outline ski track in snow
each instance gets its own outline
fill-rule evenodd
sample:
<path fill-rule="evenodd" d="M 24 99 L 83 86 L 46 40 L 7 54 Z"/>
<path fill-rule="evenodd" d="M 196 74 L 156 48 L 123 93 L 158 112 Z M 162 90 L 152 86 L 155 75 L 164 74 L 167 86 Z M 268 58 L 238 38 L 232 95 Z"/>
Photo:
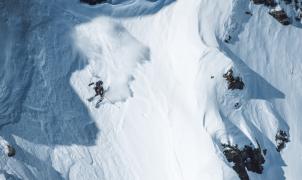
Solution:
<path fill-rule="evenodd" d="M 301 125 L 298 114 L 301 103 L 301 81 L 300 42 L 295 39 L 302 31 L 296 27 L 283 27 L 270 17 L 261 7 L 235 0 L 223 2 L 216 0 L 166 0 L 119 0 L 113 1 L 114 5 L 102 4 L 92 7 L 70 0 L 62 2 L 55 1 L 41 2 L 34 0 L 26 2 L 4 0 L 0 5 L 0 63 L 0 132 L 2 144 L 12 144 L 16 149 L 17 155 L 13 158 L 8 158 L 1 150 L 0 173 L 4 178 L 25 179 L 63 179 L 158 180 L 239 179 L 225 158 L 220 147 L 221 142 L 229 142 L 242 146 L 250 144 L 257 146 L 257 142 L 268 151 L 263 174 L 248 173 L 251 179 L 295 179 L 300 176 L 301 156 Z M 105 101 L 99 108 L 95 108 L 95 101 L 90 102 L 86 100 L 94 95 L 94 90 L 87 84 L 100 78 L 104 81 L 105 88 L 109 88 Z M 232 66 L 236 75 L 240 75 L 245 83 L 244 91 L 229 91 L 223 75 Z M 280 155 L 275 149 L 275 135 L 278 129 L 290 131 L 291 141 Z M 230 44 L 222 42 L 227 35 L 234 37 Z M 243 16 L 246 10 L 252 11 L 254 15 L 250 17 Z M 238 109 L 233 108 L 235 103 L 241 104 Z"/>

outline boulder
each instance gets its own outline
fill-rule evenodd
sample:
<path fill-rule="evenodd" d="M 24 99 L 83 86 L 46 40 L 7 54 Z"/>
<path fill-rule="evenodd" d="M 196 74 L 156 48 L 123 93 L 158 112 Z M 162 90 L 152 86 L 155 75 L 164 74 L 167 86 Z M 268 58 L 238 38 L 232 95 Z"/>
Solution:
<path fill-rule="evenodd" d="M 282 10 L 273 10 L 269 12 L 269 14 L 282 24 L 284 25 L 288 25 L 291 24 L 290 20 L 288 16 L 285 11 L 281 9 Z"/>
<path fill-rule="evenodd" d="M 7 154 L 10 158 L 11 157 L 15 156 L 16 152 L 14 148 L 10 145 L 7 145 Z"/>

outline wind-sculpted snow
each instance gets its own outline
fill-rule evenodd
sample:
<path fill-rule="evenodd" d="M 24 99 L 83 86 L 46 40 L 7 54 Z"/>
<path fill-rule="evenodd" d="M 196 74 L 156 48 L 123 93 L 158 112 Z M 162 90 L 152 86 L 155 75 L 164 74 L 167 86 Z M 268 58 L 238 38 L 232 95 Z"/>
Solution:
<path fill-rule="evenodd" d="M 16 149 L 16 155 L 14 159 L 8 158 L 1 158 L 1 169 L 22 179 L 60 179 L 61 175 L 52 167 L 51 160 L 51 153 L 54 146 L 59 145 L 64 145 L 79 144 L 87 146 L 94 145 L 98 130 L 93 120 L 91 120 L 86 108 L 77 96 L 70 85 L 68 80 L 71 74 L 74 70 L 79 68 L 77 54 L 72 51 L 72 42 L 69 38 L 70 34 L 68 24 L 64 21 L 56 21 L 52 18 L 46 17 L 45 12 L 41 12 L 39 4 L 35 4 L 31 2 L 5 1 L 1 6 L 1 68 L 1 94 L 0 98 L 1 136 Z M 50 6 L 48 10 L 53 11 Z M 5 156 L 2 152 L 1 156 Z"/>
<path fill-rule="evenodd" d="M 26 33 L 23 29 L 27 28 L 28 24 L 22 17 L 23 13 L 21 12 L 17 12 L 20 7 L 16 6 L 16 11 L 11 12 L 17 17 L 19 17 L 15 19 L 15 24 L 13 25 L 8 24 L 8 11 L 2 7 L 1 12 L 2 17 L 0 21 L 0 27 L 1 25 L 0 34 L 1 41 L 0 44 L 0 64 L 1 62 L 0 71 L 1 75 L 0 80 L 0 127 L 10 123 L 18 121 L 20 117 L 21 110 L 21 106 L 28 89 L 28 85 L 31 81 L 32 71 L 32 66 L 31 68 L 32 61 L 25 52 L 27 47 L 22 47 L 22 42 L 27 42 Z"/>
<path fill-rule="evenodd" d="M 106 150 L 106 146 L 103 147 L 104 151 L 108 151 L 107 156 L 97 157 L 90 154 L 88 147 L 96 144 L 97 137 L 101 132 L 91 117 L 85 104 L 86 99 L 94 93 L 89 91 L 82 100 L 75 91 L 77 82 L 72 81 L 72 74 L 88 67 L 85 60 L 90 60 L 88 56 L 78 49 L 73 33 L 77 30 L 78 23 L 87 21 L 87 16 L 73 16 L 62 8 L 63 4 L 56 4 L 31 1 L 26 2 L 14 1 L 5 1 L 0 3 L 1 11 L 1 40 L 0 45 L 1 49 L 0 58 L 1 65 L 0 70 L 1 75 L 0 114 L 1 136 L 17 150 L 15 158 L 9 158 L 1 151 L 0 169 L 6 177 L 12 176 L 17 179 L 57 179 L 80 178 L 101 179 L 105 176 L 109 179 L 120 179 L 123 175 L 108 175 L 104 175 L 101 165 L 91 166 L 92 161 L 102 162 L 102 159 L 116 156 L 113 150 Z M 111 83 L 113 93 L 111 97 L 118 100 L 123 100 L 131 94 L 128 83 L 132 78 L 132 74 L 138 62 L 149 60 L 149 50 L 128 33 L 119 23 L 113 23 L 107 30 L 95 31 L 99 38 L 103 35 L 116 43 L 109 52 L 118 50 L 119 54 L 106 54 L 113 57 L 114 61 L 108 57 L 106 63 L 99 63 L 97 67 L 101 67 L 100 72 L 95 68 L 95 74 L 104 75 L 105 83 Z M 98 49 L 98 45 L 108 46 L 110 42 L 104 43 L 89 46 Z M 121 161 L 116 157 L 108 160 L 108 164 L 114 161 Z M 112 69 L 104 69 L 101 65 L 108 65 L 111 64 Z M 87 82 L 83 82 L 87 91 L 90 78 Z M 157 6 L 164 6 L 161 1 Z M 136 47 L 142 50 L 135 51 Z M 121 36 L 114 37 L 117 33 Z M 121 166 L 121 162 L 115 165 Z M 150 14 L 153 7 L 150 7 Z M 103 59 L 94 59 L 98 61 Z M 91 19 L 95 16 L 91 15 Z"/>

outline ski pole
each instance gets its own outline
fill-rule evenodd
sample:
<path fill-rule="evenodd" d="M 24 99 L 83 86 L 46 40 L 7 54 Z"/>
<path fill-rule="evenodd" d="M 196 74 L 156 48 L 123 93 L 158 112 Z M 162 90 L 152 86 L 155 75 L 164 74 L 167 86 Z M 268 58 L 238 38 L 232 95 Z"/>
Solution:
<path fill-rule="evenodd" d="M 113 104 L 115 103 L 108 98 L 109 97 L 104 96 L 104 98 L 105 98 L 113 105 L 119 108 L 121 108 L 115 104 Z"/>

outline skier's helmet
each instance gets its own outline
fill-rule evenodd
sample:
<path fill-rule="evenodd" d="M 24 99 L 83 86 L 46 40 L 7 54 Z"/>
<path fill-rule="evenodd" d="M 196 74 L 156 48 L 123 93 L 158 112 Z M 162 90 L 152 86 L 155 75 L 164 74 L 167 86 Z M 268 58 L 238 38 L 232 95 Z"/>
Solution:
<path fill-rule="evenodd" d="M 96 84 L 96 86 L 100 86 L 104 83 L 102 81 L 98 81 Z"/>

